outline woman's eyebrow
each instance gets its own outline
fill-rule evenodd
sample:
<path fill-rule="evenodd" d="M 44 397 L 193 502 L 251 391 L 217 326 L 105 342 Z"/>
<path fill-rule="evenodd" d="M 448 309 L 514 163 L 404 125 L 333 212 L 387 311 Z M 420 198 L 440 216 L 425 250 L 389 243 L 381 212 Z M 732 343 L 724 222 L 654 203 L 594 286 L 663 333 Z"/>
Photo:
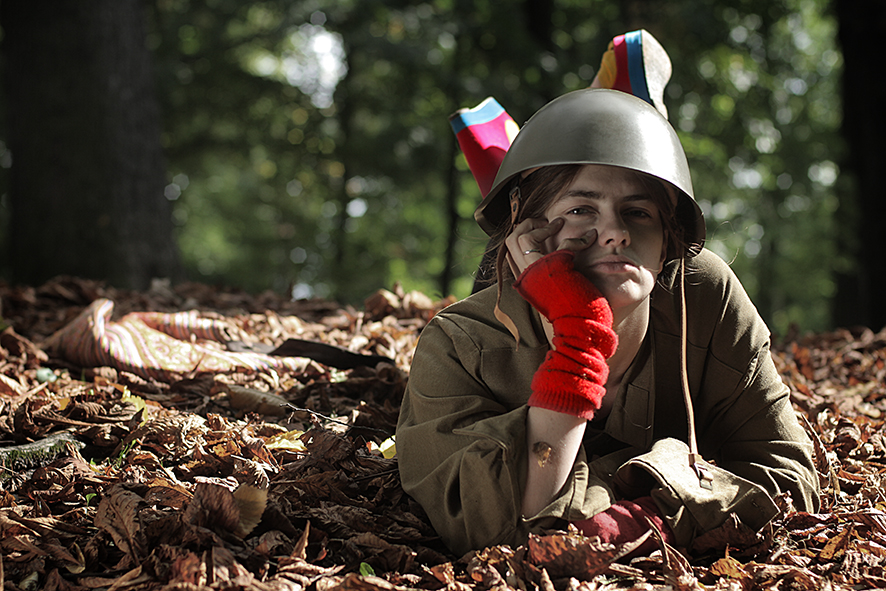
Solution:
<path fill-rule="evenodd" d="M 575 197 L 586 198 L 596 200 L 604 198 L 601 192 L 592 190 L 572 189 L 565 192 L 557 198 L 557 201 L 571 197 Z M 636 201 L 653 201 L 652 197 L 646 193 L 638 193 L 625 196 L 620 198 L 621 201 L 635 202 Z"/>
<path fill-rule="evenodd" d="M 572 189 L 565 192 L 557 198 L 557 201 L 567 198 L 572 197 L 578 197 L 592 199 L 601 199 L 602 195 L 600 192 L 591 190 Z"/>
<path fill-rule="evenodd" d="M 644 193 L 635 194 L 624 197 L 622 200 L 631 202 L 638 201 L 653 201 L 652 197 L 648 194 Z"/>

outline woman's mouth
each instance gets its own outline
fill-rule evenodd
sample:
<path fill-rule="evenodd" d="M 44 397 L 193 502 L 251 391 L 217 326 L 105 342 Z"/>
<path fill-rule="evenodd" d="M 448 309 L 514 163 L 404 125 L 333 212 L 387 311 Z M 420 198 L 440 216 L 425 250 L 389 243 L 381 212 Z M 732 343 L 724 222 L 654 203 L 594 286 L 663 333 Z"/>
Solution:
<path fill-rule="evenodd" d="M 597 272 L 601 272 L 618 273 L 631 271 L 636 269 L 637 265 L 634 261 L 627 257 L 619 255 L 612 255 L 603 257 L 592 262 L 588 267 Z"/>

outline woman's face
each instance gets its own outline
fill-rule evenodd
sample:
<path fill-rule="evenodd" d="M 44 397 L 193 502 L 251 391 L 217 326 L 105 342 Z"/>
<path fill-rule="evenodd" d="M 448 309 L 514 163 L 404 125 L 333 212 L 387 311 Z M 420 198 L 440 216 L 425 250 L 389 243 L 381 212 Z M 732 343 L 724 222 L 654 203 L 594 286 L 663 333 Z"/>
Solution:
<path fill-rule="evenodd" d="M 575 267 L 598 287 L 614 310 L 634 306 L 647 299 L 653 288 L 664 259 L 665 251 L 662 222 L 659 210 L 636 173 L 622 168 L 602 165 L 584 165 L 573 180 L 544 212 L 549 222 L 557 218 L 565 219 L 563 227 L 545 242 L 547 253 L 557 250 L 564 240 L 587 236 L 593 240 L 590 246 L 578 252 L 575 258 Z"/>

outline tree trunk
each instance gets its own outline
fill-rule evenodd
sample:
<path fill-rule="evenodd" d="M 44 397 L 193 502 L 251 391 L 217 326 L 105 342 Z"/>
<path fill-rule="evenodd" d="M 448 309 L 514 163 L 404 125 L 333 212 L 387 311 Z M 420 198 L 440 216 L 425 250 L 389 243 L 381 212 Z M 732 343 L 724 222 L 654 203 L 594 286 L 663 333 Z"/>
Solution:
<path fill-rule="evenodd" d="M 144 25 L 144 4 L 137 0 L 46 0 L 39 2 L 0 2 L 0 23 L 4 32 L 3 46 L 6 62 L 5 91 L 8 97 L 9 143 L 13 158 L 10 180 L 11 225 L 9 251 L 13 280 L 34 285 L 61 274 L 105 280 L 120 287 L 145 288 L 153 277 L 177 277 L 177 253 L 172 236 L 171 203 L 164 197 L 165 167 L 160 141 L 161 125 Z"/>
<path fill-rule="evenodd" d="M 836 326 L 866 326 L 877 331 L 886 325 L 886 307 L 883 303 L 886 285 L 886 234 L 881 227 L 886 216 L 886 190 L 883 183 L 884 156 L 883 145 L 886 134 L 886 112 L 882 109 L 886 101 L 886 80 L 876 68 L 882 53 L 881 41 L 886 30 L 886 5 L 880 0 L 837 0 L 834 4 L 839 24 L 839 37 L 844 56 L 843 91 L 843 132 L 848 148 L 847 158 L 842 164 L 843 171 L 853 174 L 855 182 L 852 196 L 844 196 L 838 214 L 843 222 L 852 226 L 844 228 L 845 239 L 842 251 L 854 256 L 856 263 L 855 269 L 838 276 L 833 321 Z"/>
<path fill-rule="evenodd" d="M 450 294 L 452 290 L 453 275 L 455 268 L 456 251 L 459 234 L 458 230 L 461 220 L 457 207 L 458 193 L 458 183 L 460 176 L 455 164 L 458 152 L 457 141 L 453 135 L 449 141 L 449 166 L 446 170 L 447 186 L 445 208 L 445 213 L 447 220 L 446 244 L 443 269 L 440 274 L 439 285 L 440 293 L 444 297 Z"/>

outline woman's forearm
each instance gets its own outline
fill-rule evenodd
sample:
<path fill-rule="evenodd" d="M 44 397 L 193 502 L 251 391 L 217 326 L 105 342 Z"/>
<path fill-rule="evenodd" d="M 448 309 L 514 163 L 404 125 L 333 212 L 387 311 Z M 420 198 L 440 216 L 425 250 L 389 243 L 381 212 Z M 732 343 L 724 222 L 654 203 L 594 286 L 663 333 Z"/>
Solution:
<path fill-rule="evenodd" d="M 532 517 L 550 503 L 566 482 L 570 474 L 583 438 L 587 421 L 582 418 L 538 407 L 530 407 L 528 410 L 526 430 L 528 453 L 528 470 L 522 505 L 523 517 Z"/>

